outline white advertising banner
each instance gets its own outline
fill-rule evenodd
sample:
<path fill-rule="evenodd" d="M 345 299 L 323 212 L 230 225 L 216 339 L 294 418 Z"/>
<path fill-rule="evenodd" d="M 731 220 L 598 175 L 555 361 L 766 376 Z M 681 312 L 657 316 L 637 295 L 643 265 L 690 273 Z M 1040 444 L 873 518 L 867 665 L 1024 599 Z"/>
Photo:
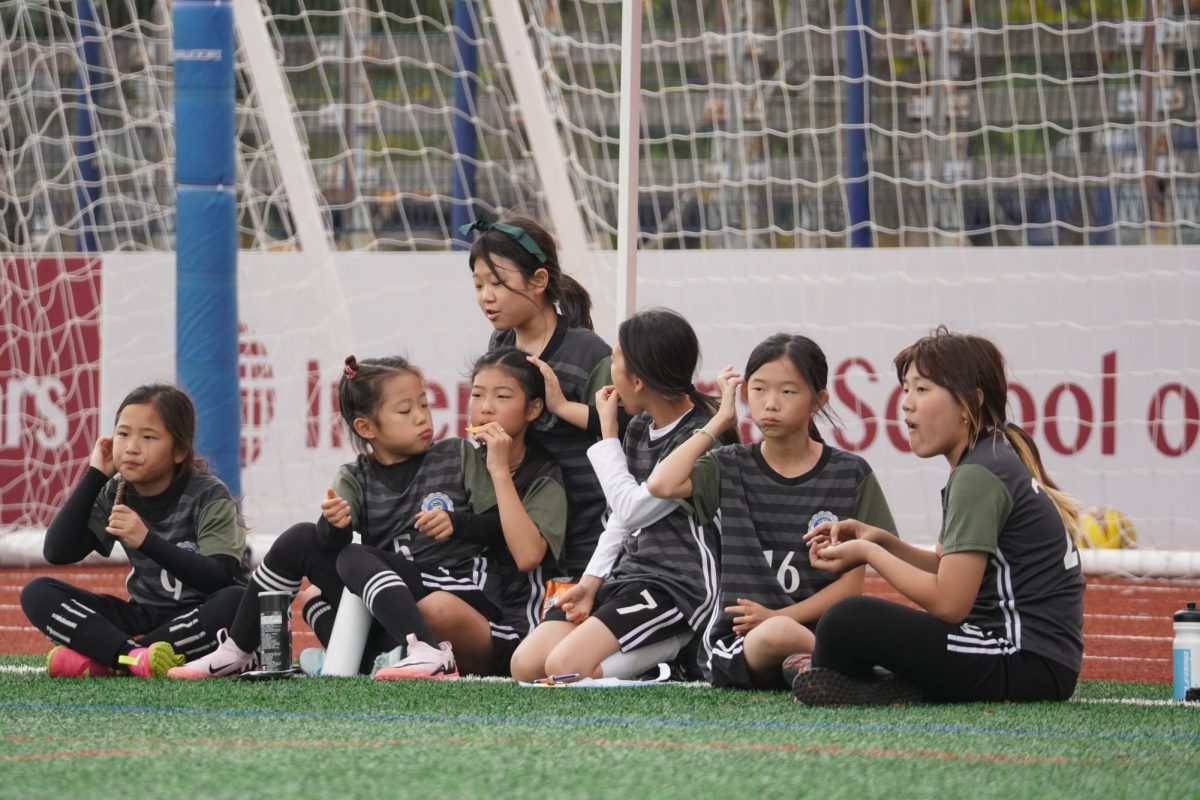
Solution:
<path fill-rule="evenodd" d="M 1198 248 L 1111 248 L 646 252 L 639 257 L 638 306 L 671 306 L 693 321 L 705 353 L 697 383 L 704 387 L 725 364 L 743 365 L 754 344 L 781 330 L 815 338 L 828 356 L 835 429 L 824 425 L 829 442 L 862 453 L 877 471 L 904 537 L 923 543 L 935 540 L 940 520 L 939 492 L 948 471 L 944 461 L 922 461 L 908 452 L 892 359 L 899 350 L 939 324 L 988 336 L 998 344 L 1010 363 L 1011 418 L 1033 432 L 1052 478 L 1086 505 L 1111 505 L 1129 514 L 1150 546 L 1200 550 L 1200 273 Z M 485 348 L 491 328 L 476 307 L 465 254 L 340 254 L 333 270 L 299 254 L 241 254 L 239 263 L 242 336 L 244 510 L 256 533 L 274 535 L 296 521 L 313 520 L 335 468 L 353 456 L 335 415 L 336 386 L 344 356 L 405 355 L 427 375 L 437 436 L 458 435 L 466 423 L 469 365 Z M 174 377 L 174 267 L 172 254 L 112 254 L 104 257 L 101 326 L 101 429 L 105 431 L 123 394 L 139 382 Z M 598 329 L 608 335 L 613 329 L 611 281 L 596 294 Z M 605 281 L 614 275 L 613 254 L 597 254 L 595 268 Z"/>

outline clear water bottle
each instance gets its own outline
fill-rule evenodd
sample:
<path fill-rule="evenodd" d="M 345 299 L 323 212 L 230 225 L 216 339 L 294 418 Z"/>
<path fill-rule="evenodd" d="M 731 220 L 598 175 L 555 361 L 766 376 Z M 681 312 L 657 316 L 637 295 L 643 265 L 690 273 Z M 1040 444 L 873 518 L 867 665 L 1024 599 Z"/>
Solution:
<path fill-rule="evenodd" d="M 1173 699 L 1178 700 L 1190 699 L 1188 690 L 1200 687 L 1200 613 L 1195 602 L 1188 602 L 1185 609 L 1178 611 L 1174 615 L 1173 666 Z"/>

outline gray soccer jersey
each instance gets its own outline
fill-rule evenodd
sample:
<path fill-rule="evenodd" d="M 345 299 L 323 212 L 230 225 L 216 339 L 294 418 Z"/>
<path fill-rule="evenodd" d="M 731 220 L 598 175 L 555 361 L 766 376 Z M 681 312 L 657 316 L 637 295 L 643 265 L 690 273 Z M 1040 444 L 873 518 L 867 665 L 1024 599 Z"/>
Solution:
<path fill-rule="evenodd" d="M 596 440 L 589 433 L 546 412 L 532 424 L 529 432 L 558 462 L 562 470 L 570 509 L 564 551 L 558 562 L 563 575 L 581 576 L 603 530 L 602 518 L 606 506 L 602 487 L 587 457 L 587 450 Z M 564 328 L 560 320 L 559 327 L 540 357 L 550 365 L 558 377 L 565 397 L 569 400 L 593 405 L 596 391 L 611 382 L 611 347 L 592 331 L 582 328 Z M 515 345 L 515 331 L 496 331 L 491 338 L 489 350 Z"/>
<path fill-rule="evenodd" d="M 669 594 L 692 628 L 696 630 L 706 621 L 717 599 L 718 563 L 717 543 L 713 526 L 700 523 L 681 507 L 656 522 L 628 535 L 608 582 L 614 584 L 647 580 L 659 585 Z M 649 437 L 650 419 L 644 412 L 630 422 L 624 440 L 626 459 L 631 475 L 640 483 L 645 482 L 657 463 L 708 421 L 712 415 L 696 407 L 667 435 L 656 441 Z"/>
<path fill-rule="evenodd" d="M 1081 667 L 1084 581 L 1076 549 L 1053 502 L 1024 465 L 1005 436 L 984 434 L 953 470 L 942 493 L 943 523 L 939 539 L 943 556 L 960 552 L 981 552 L 989 556 L 976 601 L 962 627 L 947 637 L 948 650 L 999 656 L 1025 649 L 1078 671 Z"/>
<path fill-rule="evenodd" d="M 156 520 L 149 517 L 139 497 L 128 486 L 124 501 L 140 517 L 151 533 L 173 545 L 206 556 L 227 555 L 240 562 L 245 552 L 245 532 L 236 505 L 224 484 L 217 478 L 207 473 L 191 471 L 186 478 L 177 502 L 163 518 Z M 192 605 L 202 603 L 206 595 L 186 585 L 139 551 L 128 547 L 127 552 L 132 568 L 126 581 L 126 588 L 132 598 L 142 605 L 157 606 Z M 117 540 L 105 531 L 114 503 L 119 478 L 114 477 L 104 487 L 94 503 L 89 521 L 89 528 L 99 541 L 98 551 L 108 556 Z M 179 490 L 174 486 L 167 491 Z"/>
<path fill-rule="evenodd" d="M 333 489 L 350 505 L 354 529 L 360 533 L 363 544 L 400 552 L 421 567 L 427 586 L 451 591 L 477 588 L 498 604 L 502 591 L 501 580 L 495 573 L 495 560 L 483 545 L 454 536 L 436 540 L 417 531 L 414 526 L 418 512 L 433 510 L 484 512 L 496 506 L 495 492 L 485 465 L 471 444 L 461 439 L 451 438 L 434 443 L 424 455 L 418 471 L 404 487 L 389 486 L 376 462 L 370 456 L 361 456 L 354 462 L 340 467 L 334 478 Z"/>
<path fill-rule="evenodd" d="M 732 631 L 732 617 L 723 610 L 743 597 L 775 610 L 803 601 L 840 577 L 811 567 L 803 535 L 822 521 L 853 518 L 895 533 L 896 527 L 878 481 L 866 461 L 859 456 L 825 445 L 817 465 L 805 475 L 787 479 L 774 471 L 762 457 L 760 444 L 726 446 L 703 456 L 693 469 L 691 503 L 698 520 L 705 522 L 719 515 L 720 561 L 720 599 L 709 621 L 701 654 L 701 667 L 708 676 L 708 651 L 734 657 L 740 654 L 740 639 Z"/>

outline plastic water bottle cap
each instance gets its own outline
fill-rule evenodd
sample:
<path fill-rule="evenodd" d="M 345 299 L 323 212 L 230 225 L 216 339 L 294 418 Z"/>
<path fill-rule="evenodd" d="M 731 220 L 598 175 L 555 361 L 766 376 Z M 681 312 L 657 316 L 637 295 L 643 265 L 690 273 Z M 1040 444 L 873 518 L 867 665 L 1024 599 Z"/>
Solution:
<path fill-rule="evenodd" d="M 1174 621 L 1177 623 L 1200 623 L 1200 610 L 1197 609 L 1196 602 L 1187 602 L 1184 610 L 1177 611 L 1174 615 Z"/>

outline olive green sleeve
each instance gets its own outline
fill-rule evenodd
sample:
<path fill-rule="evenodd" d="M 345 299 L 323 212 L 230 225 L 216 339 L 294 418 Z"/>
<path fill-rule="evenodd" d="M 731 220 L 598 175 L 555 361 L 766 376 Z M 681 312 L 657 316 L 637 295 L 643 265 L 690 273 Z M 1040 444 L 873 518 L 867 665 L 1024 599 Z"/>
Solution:
<path fill-rule="evenodd" d="M 244 553 L 246 542 L 246 531 L 239 523 L 237 507 L 233 500 L 227 497 L 221 497 L 205 505 L 200 512 L 197 529 L 197 552 L 204 556 L 227 555 L 241 562 Z"/>
<path fill-rule="evenodd" d="M 590 406 L 595 406 L 595 397 L 598 391 L 612 383 L 611 368 L 612 362 L 611 355 L 600 360 L 593 369 L 581 390 L 582 396 L 579 401 Z"/>
<path fill-rule="evenodd" d="M 943 555 L 959 552 L 980 552 L 994 555 L 997 551 L 998 537 L 1013 506 L 1012 497 L 1000 479 L 987 468 L 974 464 L 969 464 L 953 470 L 947 484 L 943 525 L 939 538 Z"/>
<path fill-rule="evenodd" d="M 872 471 L 859 484 L 856 490 L 854 510 L 854 518 L 861 522 L 883 529 L 899 537 L 896 524 L 876 475 Z"/>
<path fill-rule="evenodd" d="M 680 501 L 681 505 L 700 522 L 707 522 L 714 518 L 719 509 L 720 499 L 720 480 L 719 463 L 714 450 L 709 450 L 696 461 L 690 476 L 692 492 L 690 497 Z"/>
<path fill-rule="evenodd" d="M 460 453 L 463 470 L 462 478 L 469 500 L 471 511 L 478 514 L 494 508 L 497 504 L 495 488 L 483 456 L 469 441 L 462 439 L 460 446 Z"/>
<path fill-rule="evenodd" d="M 343 465 L 336 472 L 331 487 L 339 497 L 346 501 L 351 508 L 352 530 L 360 530 L 363 518 L 363 512 L 365 500 L 363 491 L 358 481 L 347 467 Z"/>
<path fill-rule="evenodd" d="M 544 476 L 535 480 L 522 498 L 522 503 L 526 511 L 547 543 L 556 561 L 561 554 L 566 534 L 567 506 L 567 497 L 562 484 L 552 478 Z"/>

